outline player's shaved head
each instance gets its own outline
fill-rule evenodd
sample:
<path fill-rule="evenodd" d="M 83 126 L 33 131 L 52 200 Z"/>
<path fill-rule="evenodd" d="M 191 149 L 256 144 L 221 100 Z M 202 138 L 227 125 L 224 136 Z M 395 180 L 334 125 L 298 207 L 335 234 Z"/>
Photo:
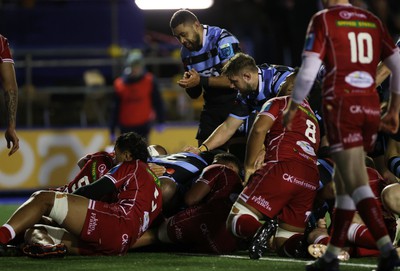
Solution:
<path fill-rule="evenodd" d="M 191 23 L 192 24 L 199 20 L 198 19 L 196 15 L 190 11 L 185 9 L 183 9 L 176 11 L 172 16 L 170 22 L 170 28 L 173 29 L 177 27 L 178 25 L 187 23 Z"/>

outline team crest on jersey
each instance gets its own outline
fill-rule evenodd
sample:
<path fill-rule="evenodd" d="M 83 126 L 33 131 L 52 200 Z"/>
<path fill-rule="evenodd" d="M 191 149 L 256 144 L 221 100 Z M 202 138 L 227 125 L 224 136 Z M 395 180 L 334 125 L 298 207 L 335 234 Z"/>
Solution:
<path fill-rule="evenodd" d="M 224 44 L 219 47 L 220 49 L 220 54 L 221 58 L 226 59 L 232 57 L 234 55 L 234 51 L 232 45 L 233 44 L 228 43 L 226 44 Z"/>
<path fill-rule="evenodd" d="M 308 51 L 312 50 L 314 44 L 315 38 L 315 33 L 311 32 L 307 35 L 305 43 L 305 50 Z"/>

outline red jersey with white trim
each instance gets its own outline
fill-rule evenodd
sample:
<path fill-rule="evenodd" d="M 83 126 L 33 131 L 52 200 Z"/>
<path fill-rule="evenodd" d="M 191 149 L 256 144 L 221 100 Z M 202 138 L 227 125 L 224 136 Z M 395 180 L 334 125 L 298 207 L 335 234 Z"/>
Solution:
<path fill-rule="evenodd" d="M 298 112 L 295 116 L 292 123 L 292 130 L 289 130 L 283 127 L 282 114 L 289 102 L 290 96 L 285 96 L 281 97 L 278 97 L 268 100 L 263 106 L 259 114 L 268 116 L 273 119 L 274 123 L 267 134 L 264 143 L 266 149 L 265 162 L 291 161 L 295 160 L 306 164 L 316 166 L 317 157 L 316 153 L 319 147 L 320 141 L 320 131 L 316 117 L 307 101 L 305 101 L 298 106 Z"/>
<path fill-rule="evenodd" d="M 77 189 L 88 184 L 92 183 L 97 180 L 109 171 L 114 165 L 113 159 L 114 155 L 107 152 L 96 152 L 98 153 L 91 154 L 86 156 L 87 161 L 80 171 L 75 177 L 75 178 L 66 185 L 56 190 L 71 193 Z"/>
<path fill-rule="evenodd" d="M 85 255 L 124 255 L 128 250 L 137 240 L 151 225 L 156 218 L 161 213 L 162 205 L 162 197 L 158 179 L 151 171 L 146 164 L 137 159 L 132 161 L 120 163 L 103 176 L 103 178 L 109 178 L 115 185 L 117 191 L 109 202 L 90 200 L 85 222 L 80 237 L 83 242 L 79 244 L 80 254 Z"/>
<path fill-rule="evenodd" d="M 110 179 L 116 187 L 117 191 L 115 198 L 118 203 L 127 215 L 132 212 L 131 218 L 137 220 L 137 216 L 142 217 L 144 213 L 148 212 L 149 216 L 142 221 L 143 232 L 147 229 L 151 221 L 158 215 L 162 205 L 160 183 L 156 175 L 148 168 L 147 164 L 142 162 L 139 160 L 135 160 L 131 162 L 124 162 L 119 164 L 113 168 L 103 176 Z"/>
<path fill-rule="evenodd" d="M 355 94 L 372 93 L 375 89 L 376 68 L 380 60 L 383 60 L 399 50 L 379 19 L 374 15 L 368 11 L 349 5 L 336 5 L 323 10 L 315 14 L 311 20 L 307 32 L 306 42 L 303 55 L 316 54 L 325 64 L 327 73 L 324 82 L 324 97 L 329 98 L 350 93 Z"/>
<path fill-rule="evenodd" d="M 8 41 L 4 36 L 0 35 L 0 63 L 4 63 L 6 62 L 11 63 L 15 64 L 14 63 Z"/>

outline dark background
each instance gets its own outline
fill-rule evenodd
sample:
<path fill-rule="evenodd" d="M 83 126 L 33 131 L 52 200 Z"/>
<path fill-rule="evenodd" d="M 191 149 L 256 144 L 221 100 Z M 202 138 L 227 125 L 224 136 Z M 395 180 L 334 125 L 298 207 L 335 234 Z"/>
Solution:
<path fill-rule="evenodd" d="M 15 52 L 20 53 L 33 49 L 109 48 L 113 43 L 125 48 L 141 47 L 140 48 L 160 50 L 159 55 L 163 55 L 162 51 L 177 47 L 178 43 L 170 36 L 169 21 L 174 11 L 143 11 L 137 8 L 133 0 L 0 0 L 0 33 L 8 38 Z M 312 15 L 321 8 L 320 0 L 215 0 L 213 6 L 206 10 L 194 10 L 201 23 L 223 27 L 238 37 L 242 44 L 243 50 L 255 57 L 257 63 L 271 63 L 298 66 L 301 62 L 301 52 L 307 25 Z M 356 5 L 366 7 L 381 17 L 395 38 L 399 35 L 400 24 L 399 11 L 400 1 L 396 0 L 378 1 L 369 0 L 363 1 L 358 0 L 352 2 Z"/>

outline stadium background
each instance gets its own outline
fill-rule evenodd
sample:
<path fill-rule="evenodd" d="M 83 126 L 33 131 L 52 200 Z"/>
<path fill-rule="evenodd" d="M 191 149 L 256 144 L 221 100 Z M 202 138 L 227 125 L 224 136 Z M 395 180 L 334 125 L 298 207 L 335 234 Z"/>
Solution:
<path fill-rule="evenodd" d="M 0 0 L 0 33 L 9 39 L 13 52 L 19 88 L 19 103 L 17 121 L 17 131 L 21 141 L 21 150 L 9 158 L 4 140 L 0 140 L 0 188 L 3 196 L 17 191 L 32 190 L 37 188 L 62 185 L 77 172 L 76 161 L 86 153 L 103 149 L 110 144 L 107 126 L 111 107 L 112 81 L 123 69 L 125 55 L 130 49 L 139 48 L 144 49 L 147 68 L 159 78 L 163 97 L 166 103 L 168 125 L 162 133 L 152 131 L 149 144 L 163 144 L 171 152 L 180 151 L 184 145 L 195 145 L 196 122 L 202 105 L 202 100 L 191 101 L 175 83 L 182 73 L 182 67 L 179 57 L 179 43 L 170 35 L 169 20 L 174 11 L 142 11 L 130 0 Z M 307 24 L 310 18 L 320 7 L 319 0 L 286 0 L 282 1 L 242 0 L 215 0 L 211 9 L 194 11 L 201 23 L 220 26 L 227 29 L 239 38 L 243 51 L 252 55 L 258 64 L 267 63 L 297 66 L 301 64 L 301 53 Z M 400 2 L 395 0 L 371 1 L 356 1 L 358 5 L 368 4 L 382 18 L 395 38 L 400 31 Z M 0 106 L 0 127 L 4 127 L 4 106 Z M 377 2 L 388 4 L 389 9 L 382 11 Z"/>

